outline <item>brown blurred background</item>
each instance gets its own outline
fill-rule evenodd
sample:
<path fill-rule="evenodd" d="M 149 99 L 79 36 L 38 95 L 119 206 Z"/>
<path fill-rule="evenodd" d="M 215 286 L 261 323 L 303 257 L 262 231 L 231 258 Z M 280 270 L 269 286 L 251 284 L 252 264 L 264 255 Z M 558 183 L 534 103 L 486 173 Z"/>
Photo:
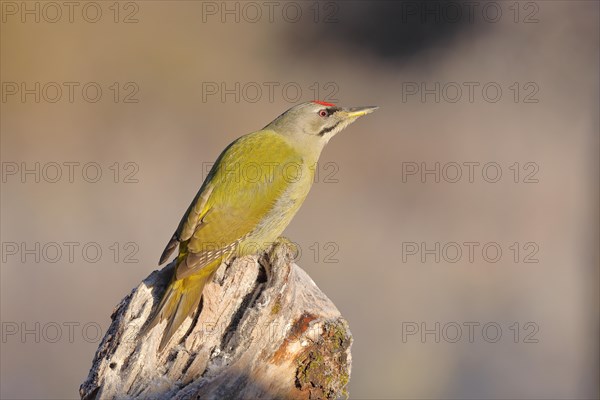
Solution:
<path fill-rule="evenodd" d="M 298 261 L 347 318 L 354 336 L 350 398 L 520 398 L 598 398 L 598 292 L 599 2 L 592 1 L 480 2 L 473 3 L 360 1 L 340 2 L 198 2 L 194 1 L 76 2 L 72 7 L 58 3 L 3 1 L 1 27 L 1 147 L 2 169 L 1 216 L 1 398 L 6 399 L 75 399 L 114 306 L 156 267 L 157 258 L 219 152 L 234 138 L 262 127 L 295 103 L 319 98 L 349 106 L 378 104 L 381 108 L 333 139 L 323 154 L 318 182 L 285 234 L 303 249 Z M 472 261 L 465 242 L 476 242 Z M 424 169 L 436 169 L 440 172 L 421 175 Z"/>

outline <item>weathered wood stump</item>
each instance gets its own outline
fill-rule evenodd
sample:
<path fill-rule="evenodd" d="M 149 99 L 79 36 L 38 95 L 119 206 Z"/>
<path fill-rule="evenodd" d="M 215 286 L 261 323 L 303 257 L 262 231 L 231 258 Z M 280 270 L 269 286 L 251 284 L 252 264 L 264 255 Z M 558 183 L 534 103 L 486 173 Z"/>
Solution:
<path fill-rule="evenodd" d="M 201 313 L 194 319 L 188 318 L 161 353 L 157 350 L 166 322 L 162 322 L 145 336 L 137 335 L 166 288 L 172 271 L 172 264 L 160 271 L 155 271 L 121 301 L 112 314 L 112 322 L 95 355 L 89 375 L 80 388 L 81 399 L 305 399 L 336 398 L 345 395 L 351 367 L 350 349 L 352 337 L 347 324 L 335 306 L 319 289 L 307 274 L 292 261 L 294 249 L 287 244 L 277 243 L 265 254 L 240 258 L 229 264 L 222 264 L 212 280 L 205 288 Z M 264 267 L 271 271 L 267 281 Z"/>

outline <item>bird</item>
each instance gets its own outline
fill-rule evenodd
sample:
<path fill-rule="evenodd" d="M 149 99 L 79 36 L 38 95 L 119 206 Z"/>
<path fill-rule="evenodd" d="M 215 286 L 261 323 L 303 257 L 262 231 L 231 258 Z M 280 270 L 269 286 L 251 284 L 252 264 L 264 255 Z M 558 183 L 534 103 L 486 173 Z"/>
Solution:
<path fill-rule="evenodd" d="M 160 257 L 159 265 L 165 263 L 174 251 L 178 249 L 174 271 L 170 282 L 158 306 L 142 331 L 146 333 L 162 321 L 168 320 L 159 346 L 160 352 L 187 317 L 195 315 L 200 303 L 204 286 L 209 282 L 221 263 L 230 261 L 234 258 L 261 252 L 279 238 L 302 204 L 311 189 L 318 160 L 323 149 L 330 139 L 359 118 L 376 110 L 377 106 L 345 108 L 328 102 L 315 100 L 301 103 L 290 108 L 262 129 L 240 137 L 227 146 L 217 159 L 183 217 Z"/>

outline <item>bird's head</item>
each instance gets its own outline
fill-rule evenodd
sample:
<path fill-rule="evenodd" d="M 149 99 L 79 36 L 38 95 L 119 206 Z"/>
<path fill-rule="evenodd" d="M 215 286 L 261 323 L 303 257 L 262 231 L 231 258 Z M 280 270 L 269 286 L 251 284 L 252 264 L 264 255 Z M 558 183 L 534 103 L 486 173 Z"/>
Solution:
<path fill-rule="evenodd" d="M 285 112 L 265 127 L 302 142 L 314 143 L 323 146 L 335 135 L 357 119 L 362 116 L 371 113 L 379 107 L 373 106 L 346 108 L 340 107 L 330 103 L 319 101 L 311 101 L 296 105 Z"/>

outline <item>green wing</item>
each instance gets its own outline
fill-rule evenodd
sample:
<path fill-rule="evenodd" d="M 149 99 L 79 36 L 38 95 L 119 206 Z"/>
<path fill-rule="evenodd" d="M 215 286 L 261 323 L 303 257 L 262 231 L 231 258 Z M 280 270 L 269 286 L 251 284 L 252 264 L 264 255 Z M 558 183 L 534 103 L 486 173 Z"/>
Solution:
<path fill-rule="evenodd" d="M 219 157 L 183 218 L 174 236 L 164 252 L 169 253 L 179 244 L 179 254 L 176 272 L 177 280 L 192 275 L 235 251 L 237 244 L 253 231 L 288 187 L 291 180 L 285 176 L 286 167 L 291 163 L 298 165 L 303 161 L 288 143 L 284 137 L 271 131 L 259 131 L 240 138 L 227 147 Z"/>

